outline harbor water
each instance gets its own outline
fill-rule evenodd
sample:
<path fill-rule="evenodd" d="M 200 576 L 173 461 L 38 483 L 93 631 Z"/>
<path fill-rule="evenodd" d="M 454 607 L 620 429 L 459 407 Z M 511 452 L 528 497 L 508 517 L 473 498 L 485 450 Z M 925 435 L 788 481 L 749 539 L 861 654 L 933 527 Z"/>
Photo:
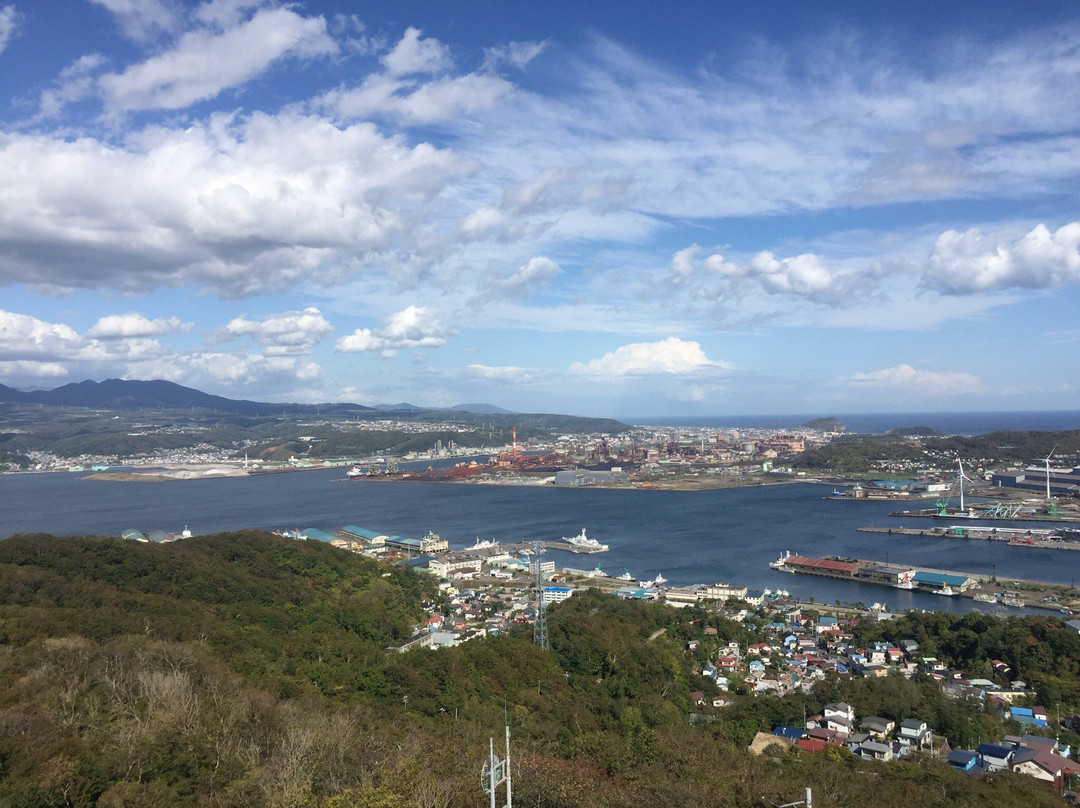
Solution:
<path fill-rule="evenodd" d="M 610 545 L 610 553 L 590 555 L 550 552 L 558 566 L 585 568 L 599 564 L 611 576 L 627 571 L 644 580 L 662 573 L 673 586 L 723 581 L 754 588 L 786 589 L 794 595 L 823 602 L 882 602 L 900 611 L 908 608 L 1003 611 L 1002 607 L 865 584 L 778 572 L 767 566 L 784 550 L 811 556 L 834 555 L 961 571 L 986 578 L 995 572 L 1004 587 L 1014 578 L 1069 584 L 1080 582 L 1080 553 L 1008 546 L 1004 543 L 906 535 L 858 532 L 861 526 L 930 528 L 929 520 L 890 517 L 898 503 L 828 500 L 833 487 L 809 483 L 698 491 L 566 489 L 552 487 L 398 482 L 345 481 L 343 468 L 219 479 L 146 482 L 95 480 L 76 473 L 0 475 L 0 537 L 27 532 L 119 536 L 126 528 L 179 532 L 187 525 L 195 535 L 249 528 L 267 529 L 319 528 L 333 533 L 348 523 L 390 534 L 419 537 L 433 530 L 459 549 L 480 538 L 507 541 L 547 540 L 576 535 L 585 527 L 589 536 Z"/>

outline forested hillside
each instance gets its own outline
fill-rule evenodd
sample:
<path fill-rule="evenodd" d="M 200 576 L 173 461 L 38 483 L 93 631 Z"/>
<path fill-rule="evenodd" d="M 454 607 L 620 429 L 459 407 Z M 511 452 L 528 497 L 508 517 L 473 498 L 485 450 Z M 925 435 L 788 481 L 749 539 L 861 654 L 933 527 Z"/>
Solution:
<path fill-rule="evenodd" d="M 859 760 L 840 748 L 815 754 L 792 751 L 758 758 L 745 751 L 746 736 L 773 719 L 749 706 L 692 727 L 690 693 L 703 685 L 685 645 L 710 627 L 735 640 L 746 629 L 708 612 L 626 602 L 592 591 L 576 595 L 550 612 L 551 652 L 534 647 L 529 630 L 438 651 L 384 652 L 426 615 L 420 604 L 438 597 L 430 580 L 320 544 L 245 532 L 152 546 L 111 539 L 19 536 L 0 542 L 0 806 L 309 806 L 317 808 L 425 806 L 451 808 L 487 804 L 478 780 L 490 737 L 500 738 L 505 716 L 514 735 L 514 803 L 523 806 L 759 806 L 799 800 L 809 785 L 819 806 L 859 805 L 896 806 L 1052 806 L 1062 801 L 1031 779 L 1009 774 L 974 781 L 936 761 L 878 764 Z M 786 709 L 797 705 L 766 698 L 746 703 Z"/>

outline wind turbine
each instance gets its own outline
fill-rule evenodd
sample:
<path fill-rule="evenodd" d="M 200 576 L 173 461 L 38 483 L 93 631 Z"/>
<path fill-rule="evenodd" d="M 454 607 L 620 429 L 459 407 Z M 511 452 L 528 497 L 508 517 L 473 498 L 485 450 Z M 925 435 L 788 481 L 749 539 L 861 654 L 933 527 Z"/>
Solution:
<path fill-rule="evenodd" d="M 1051 498 L 1050 479 L 1050 466 L 1049 462 L 1056 448 L 1056 443 L 1050 453 L 1044 458 L 1046 473 L 1046 495 L 1048 502 Z"/>
<path fill-rule="evenodd" d="M 964 491 L 963 484 L 965 479 L 971 482 L 975 482 L 967 477 L 963 470 L 962 461 L 958 457 L 959 478 L 960 511 L 962 515 L 964 512 Z"/>

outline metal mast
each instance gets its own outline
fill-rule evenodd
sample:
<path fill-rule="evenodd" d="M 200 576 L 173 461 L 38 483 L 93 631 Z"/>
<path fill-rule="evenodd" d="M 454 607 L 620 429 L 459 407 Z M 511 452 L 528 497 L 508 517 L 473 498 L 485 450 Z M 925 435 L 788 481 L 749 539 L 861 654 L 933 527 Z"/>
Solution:
<path fill-rule="evenodd" d="M 489 757 L 482 767 L 481 776 L 481 789 L 490 796 L 490 808 L 497 808 L 497 798 L 496 793 L 500 785 L 505 785 L 506 802 L 502 808 L 512 808 L 512 791 L 510 767 L 509 727 L 507 723 L 505 729 L 506 747 L 505 758 L 500 760 L 494 751 L 493 738 L 489 740 Z"/>
<path fill-rule="evenodd" d="M 534 624 L 534 643 L 546 652 L 549 648 L 546 615 L 546 606 L 544 602 L 541 572 L 541 558 L 544 552 L 539 541 L 534 541 L 532 551 L 532 563 L 534 564 L 536 601 L 536 610 Z"/>

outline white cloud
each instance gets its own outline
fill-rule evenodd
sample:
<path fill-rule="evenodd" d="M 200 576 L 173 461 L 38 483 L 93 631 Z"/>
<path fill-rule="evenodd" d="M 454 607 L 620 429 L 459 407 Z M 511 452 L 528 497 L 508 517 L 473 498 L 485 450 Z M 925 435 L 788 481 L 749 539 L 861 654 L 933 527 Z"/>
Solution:
<path fill-rule="evenodd" d="M 0 54 L 5 50 L 15 32 L 18 15 L 14 5 L 0 7 Z"/>
<path fill-rule="evenodd" d="M 230 321 L 223 330 L 225 337 L 251 336 L 264 346 L 267 356 L 296 356 L 309 354 L 319 342 L 333 330 L 318 308 L 309 307 L 301 311 L 291 311 L 268 316 L 258 321 L 237 317 Z"/>
<path fill-rule="evenodd" d="M 461 226 L 461 233 L 469 238 L 480 238 L 497 227 L 503 222 L 504 216 L 498 209 L 491 207 L 484 207 L 474 211 L 467 216 Z"/>
<path fill-rule="evenodd" d="M 549 42 L 518 42 L 514 41 L 504 46 L 485 48 L 485 63 L 492 68 L 505 64 L 509 65 L 519 70 L 524 70 L 530 62 L 542 53 L 549 46 Z"/>
<path fill-rule="evenodd" d="M 175 316 L 167 319 L 156 318 L 151 320 L 140 314 L 130 313 L 121 315 L 110 315 L 100 318 L 86 333 L 87 338 L 102 339 L 116 339 L 137 338 L 169 334 L 184 333 L 195 327 L 193 323 L 185 323 Z"/>
<path fill-rule="evenodd" d="M 1080 222 L 1071 222 L 1052 232 L 1043 223 L 1017 238 L 1016 233 L 998 232 L 985 235 L 975 228 L 962 233 L 951 230 L 941 234 L 936 241 L 924 279 L 925 286 L 954 294 L 966 294 L 1016 288 L 1041 288 L 1080 283 Z"/>
<path fill-rule="evenodd" d="M 214 98 L 226 88 L 242 85 L 285 57 L 304 58 L 333 54 L 337 48 L 327 33 L 325 20 L 320 17 L 302 17 L 288 8 L 259 10 L 251 19 L 225 31 L 196 30 L 183 35 L 173 50 L 128 68 L 123 73 L 100 76 L 98 83 L 108 110 L 114 112 L 148 109 L 182 109 L 196 102 Z"/>
<path fill-rule="evenodd" d="M 951 396 L 983 392 L 982 382 L 976 375 L 965 372 L 935 372 L 918 370 L 907 364 L 901 364 L 893 367 L 862 373 L 855 373 L 842 380 L 844 384 L 855 387 L 866 387 L 902 390 L 905 394 L 917 396 Z"/>
<path fill-rule="evenodd" d="M 468 375 L 488 381 L 514 385 L 530 383 L 535 380 L 541 375 L 537 370 L 533 369 L 514 366 L 490 366 L 482 364 L 469 364 L 465 369 Z"/>
<path fill-rule="evenodd" d="M 54 359 L 71 357 L 77 353 L 83 343 L 75 330 L 64 324 L 50 323 L 27 315 L 0 310 L 0 360 L 16 360 L 49 361 Z"/>
<path fill-rule="evenodd" d="M 25 360 L 8 361 L 0 360 L 0 374 L 6 379 L 24 378 L 29 379 L 56 379 L 66 377 L 68 370 L 63 364 L 56 362 L 48 362 Z"/>
<path fill-rule="evenodd" d="M 421 33 L 417 28 L 409 27 L 401 39 L 393 49 L 382 58 L 382 62 L 390 76 L 402 76 L 419 73 L 432 74 L 448 70 L 454 65 L 448 48 L 436 39 L 430 38 L 421 38 Z"/>
<path fill-rule="evenodd" d="M 155 127 L 132 133 L 123 147 L 86 137 L 71 140 L 40 134 L 8 134 L 0 142 L 0 283 L 24 282 L 30 277 L 43 288 L 111 287 L 137 292 L 161 286 L 200 285 L 229 297 L 288 287 L 303 279 L 333 283 L 370 265 L 394 270 L 399 255 L 422 261 L 419 240 L 432 198 L 465 168 L 453 154 L 422 144 L 411 148 L 400 139 L 382 137 L 370 123 L 338 127 L 316 117 L 253 114 L 247 117 L 218 116 L 183 129 Z"/>
<path fill-rule="evenodd" d="M 385 356 L 392 356 L 401 348 L 439 347 L 445 344 L 454 332 L 443 324 L 431 310 L 413 305 L 386 318 L 382 330 L 360 329 L 338 341 L 335 350 L 339 352 L 355 352 L 378 351 Z"/>
<path fill-rule="evenodd" d="M 507 277 L 493 279 L 492 283 L 487 288 L 488 296 L 495 298 L 524 298 L 529 296 L 552 280 L 560 275 L 562 271 L 558 264 L 545 256 L 535 256 Z"/>
<path fill-rule="evenodd" d="M 788 257 L 778 257 L 770 251 L 758 252 L 742 263 L 733 262 L 716 252 L 701 259 L 702 248 L 695 244 L 676 252 L 671 259 L 667 281 L 675 290 L 681 289 L 697 303 L 705 301 L 724 303 L 742 300 L 756 295 L 779 296 L 831 306 L 846 306 L 852 303 L 851 287 L 856 284 L 864 286 L 873 279 L 874 273 L 865 264 L 856 267 L 826 266 L 826 259 L 816 254 L 806 253 Z"/>
<path fill-rule="evenodd" d="M 396 46 L 381 59 L 386 70 L 368 76 L 358 87 L 344 88 L 324 94 L 316 104 L 344 119 L 355 119 L 382 115 L 405 125 L 424 125 L 452 120 L 462 115 L 489 108 L 513 90 L 513 85 L 495 74 L 487 73 L 470 73 L 458 76 L 444 75 L 454 67 L 448 49 L 435 39 L 419 39 L 419 31 L 410 27 Z M 430 80 L 421 80 L 421 76 L 437 76 Z"/>
<path fill-rule="evenodd" d="M 266 385 L 281 384 L 290 385 L 298 380 L 309 381 L 321 375 L 321 368 L 316 364 L 296 357 L 270 356 L 241 353 L 199 352 L 185 357 L 182 364 L 184 374 L 188 378 L 210 380 L 234 389 L 241 386 L 255 384 Z"/>
<path fill-rule="evenodd" d="M 161 34 L 173 31 L 179 22 L 175 9 L 171 5 L 159 0 L 91 0 L 112 13 L 124 34 L 131 39 L 139 42 L 152 40 Z"/>
<path fill-rule="evenodd" d="M 727 363 L 714 361 L 708 358 L 697 342 L 670 337 L 661 341 L 649 343 L 635 343 L 622 346 L 602 357 L 585 362 L 572 363 L 570 370 L 572 374 L 601 377 L 631 377 L 666 374 L 681 375 L 726 369 L 732 367 Z"/>

